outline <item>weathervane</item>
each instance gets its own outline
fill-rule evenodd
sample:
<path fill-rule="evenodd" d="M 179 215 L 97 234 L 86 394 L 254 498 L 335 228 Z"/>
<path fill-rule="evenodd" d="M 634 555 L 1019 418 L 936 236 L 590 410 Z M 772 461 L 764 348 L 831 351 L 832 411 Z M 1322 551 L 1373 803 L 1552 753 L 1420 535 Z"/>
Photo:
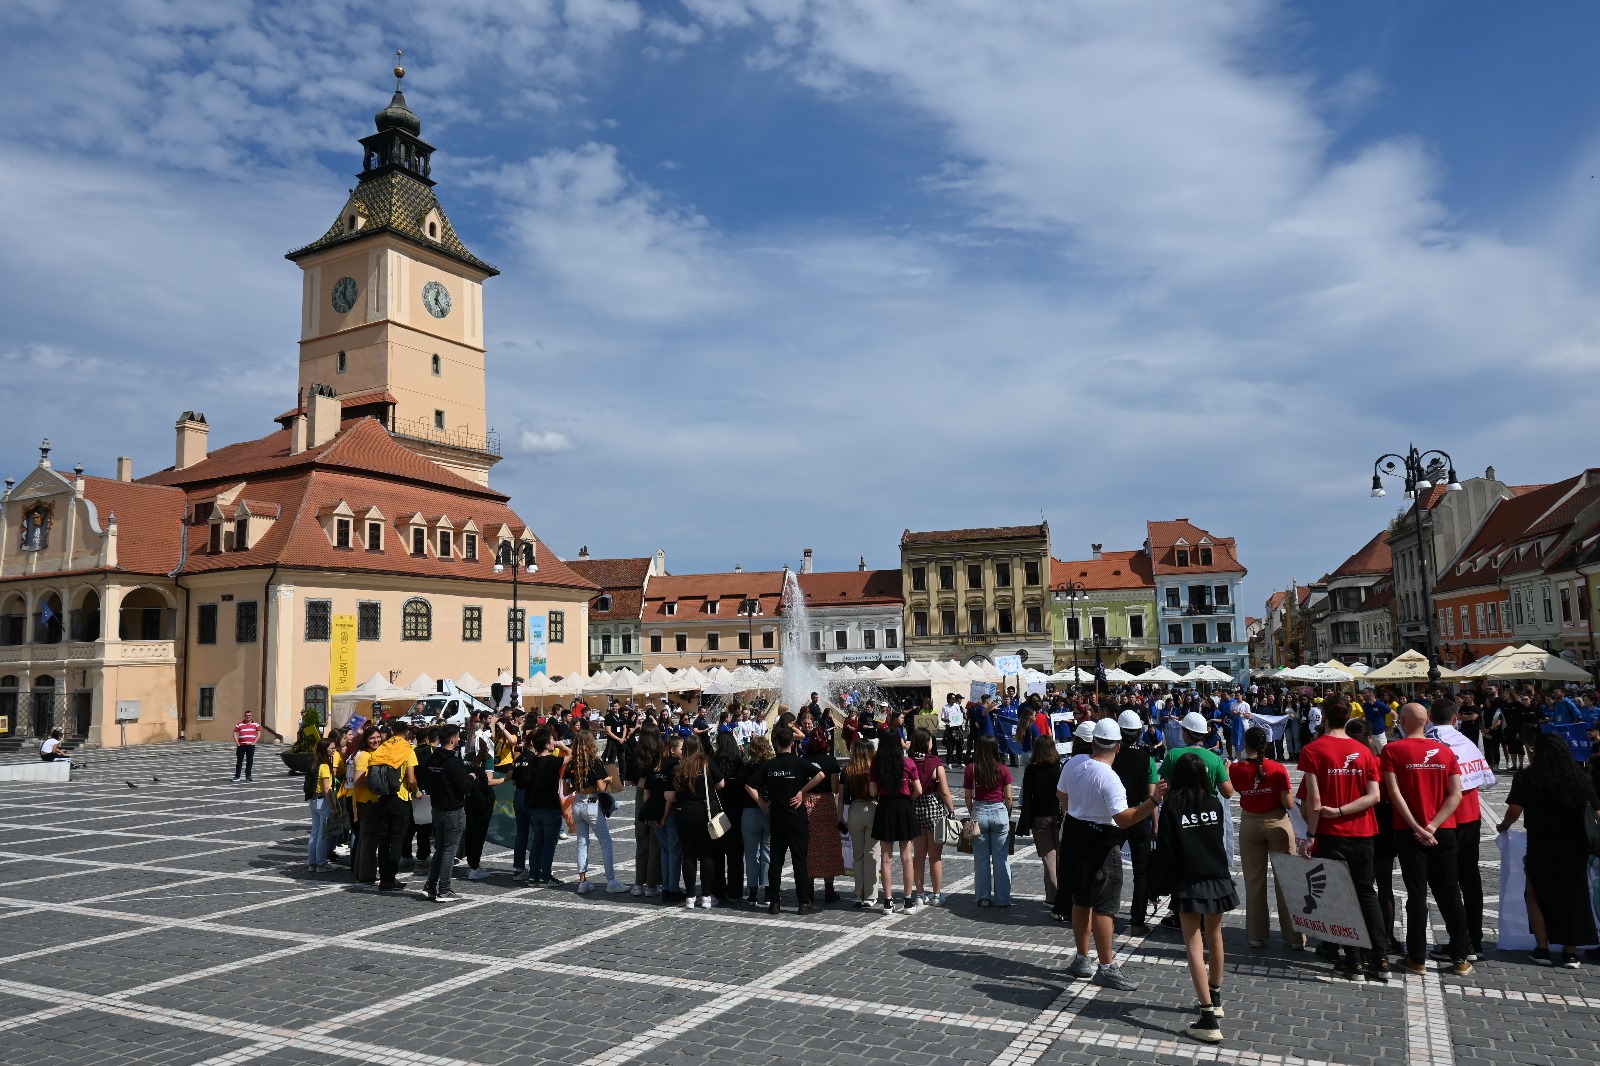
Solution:
<path fill-rule="evenodd" d="M 397 81 L 396 92 L 400 91 L 402 81 L 406 72 L 400 62 L 403 58 L 404 54 L 403 50 L 397 49 L 395 53 L 397 61 L 393 71 Z"/>

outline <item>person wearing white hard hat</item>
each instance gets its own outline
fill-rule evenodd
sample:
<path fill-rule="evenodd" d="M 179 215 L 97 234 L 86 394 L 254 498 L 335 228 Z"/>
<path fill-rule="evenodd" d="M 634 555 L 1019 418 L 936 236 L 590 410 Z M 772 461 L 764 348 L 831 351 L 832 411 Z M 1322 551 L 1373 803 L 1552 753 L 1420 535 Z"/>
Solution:
<path fill-rule="evenodd" d="M 1116 723 L 1122 744 L 1112 763 L 1113 770 L 1125 788 L 1128 807 L 1136 806 L 1148 798 L 1159 777 L 1155 760 L 1137 744 L 1143 725 L 1141 716 L 1132 710 L 1122 712 Z M 1128 827 L 1126 831 L 1132 869 L 1132 897 L 1129 932 L 1136 936 L 1148 935 L 1149 930 L 1146 921 L 1149 904 L 1148 875 L 1149 860 L 1155 834 L 1155 820 L 1153 816 Z"/>
<path fill-rule="evenodd" d="M 1068 811 L 1067 796 L 1064 787 L 1068 768 L 1075 763 L 1089 758 L 1092 754 L 1095 723 L 1091 720 L 1086 720 L 1075 727 L 1072 733 L 1071 750 L 1061 764 L 1055 787 L 1057 804 L 1062 813 L 1058 837 L 1059 847 L 1063 849 L 1076 837 L 1073 824 L 1074 820 Z M 1072 918 L 1072 898 L 1068 880 L 1062 867 L 1063 855 L 1058 851 L 1056 876 L 1057 890 L 1052 906 L 1053 917 L 1059 922 L 1070 922 Z"/>
<path fill-rule="evenodd" d="M 1058 790 L 1065 798 L 1073 840 L 1063 842 L 1067 869 L 1058 871 L 1064 890 L 1070 890 L 1076 954 L 1067 972 L 1072 978 L 1094 977 L 1096 983 L 1116 990 L 1132 990 L 1138 986 L 1112 960 L 1115 914 L 1120 904 L 1121 878 L 1121 846 L 1128 828 L 1154 815 L 1167 788 L 1163 781 L 1154 785 L 1149 796 L 1136 806 L 1128 806 L 1126 790 L 1112 766 L 1122 740 L 1117 721 L 1105 718 L 1093 727 L 1092 753 L 1088 758 L 1072 760 L 1063 771 Z M 1100 963 L 1096 968 L 1088 954 L 1091 936 Z"/>

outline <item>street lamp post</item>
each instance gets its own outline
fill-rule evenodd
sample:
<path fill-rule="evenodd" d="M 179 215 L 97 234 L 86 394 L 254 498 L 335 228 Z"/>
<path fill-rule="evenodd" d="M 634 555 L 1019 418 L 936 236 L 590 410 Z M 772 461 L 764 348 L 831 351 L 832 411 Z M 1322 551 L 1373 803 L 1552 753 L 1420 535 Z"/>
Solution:
<path fill-rule="evenodd" d="M 1078 686 L 1080 623 L 1076 610 L 1077 599 L 1086 592 L 1085 586 L 1079 582 L 1069 581 L 1057 587 L 1055 594 L 1056 601 L 1069 603 L 1070 620 L 1069 629 L 1072 635 L 1073 651 L 1074 686 Z"/>
<path fill-rule="evenodd" d="M 1406 454 L 1388 453 L 1375 459 L 1371 490 L 1371 497 L 1382 499 L 1386 494 L 1381 481 L 1383 475 L 1403 479 L 1406 499 L 1412 500 L 1412 514 L 1418 545 L 1418 575 L 1420 580 L 1422 612 L 1427 631 L 1428 676 L 1431 685 L 1437 685 L 1441 676 L 1437 625 L 1432 606 L 1427 550 L 1422 523 L 1422 499 L 1434 486 L 1428 475 L 1433 466 L 1442 465 L 1447 470 L 1446 491 L 1461 491 L 1451 457 L 1446 452 L 1435 449 L 1420 451 L 1410 444 Z"/>
<path fill-rule="evenodd" d="M 512 571 L 513 599 L 511 633 L 512 651 L 511 675 L 512 679 L 512 705 L 520 709 L 520 676 L 518 672 L 518 647 L 524 634 L 526 624 L 520 612 L 519 591 L 520 575 L 524 572 L 532 574 L 537 572 L 534 544 L 524 540 L 514 547 L 511 541 L 502 541 L 497 548 L 493 570 L 496 574 L 503 573 L 508 566 Z"/>

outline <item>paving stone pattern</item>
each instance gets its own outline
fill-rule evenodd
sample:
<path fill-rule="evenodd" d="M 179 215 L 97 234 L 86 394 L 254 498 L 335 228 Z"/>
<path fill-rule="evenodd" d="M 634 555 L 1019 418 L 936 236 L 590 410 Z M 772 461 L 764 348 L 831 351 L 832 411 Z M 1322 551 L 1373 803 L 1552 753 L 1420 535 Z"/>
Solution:
<path fill-rule="evenodd" d="M 853 910 L 850 878 L 837 882 L 844 900 L 811 917 L 794 915 L 792 892 L 779 919 L 746 907 L 691 911 L 629 896 L 574 893 L 575 843 L 557 849 L 558 889 L 531 889 L 510 879 L 509 853 L 489 848 L 490 880 L 456 883 L 466 903 L 431 905 L 416 890 L 381 896 L 353 885 L 342 868 L 314 875 L 304 865 L 307 818 L 299 779 L 278 773 L 275 751 L 262 750 L 255 784 L 231 784 L 232 749 L 209 743 L 88 752 L 70 784 L 8 784 L 0 793 L 0 1064 L 186 1064 L 282 1066 L 375 1062 L 433 1066 L 540 1063 L 919 1064 L 1237 1063 L 1252 1066 L 1544 1063 L 1593 1058 L 1600 1013 L 1600 965 L 1573 971 L 1534 968 L 1518 955 L 1492 952 L 1468 980 L 1435 972 L 1381 986 L 1340 983 L 1309 953 L 1246 946 L 1240 911 L 1227 918 L 1226 1043 L 1203 1047 L 1179 1035 L 1192 1015 L 1193 992 L 1175 932 L 1132 938 L 1119 926 L 1118 954 L 1140 990 L 1114 993 L 1065 976 L 1072 940 L 1042 907 L 1039 865 L 1025 841 L 1013 861 L 1015 907 L 977 909 L 969 857 L 946 860 L 947 906 L 891 917 Z M 620 878 L 631 875 L 635 831 L 629 795 L 613 822 Z M 1495 870 L 1485 867 L 1490 943 L 1497 920 Z M 1488 794 L 1486 819 L 1498 816 L 1504 785 Z"/>

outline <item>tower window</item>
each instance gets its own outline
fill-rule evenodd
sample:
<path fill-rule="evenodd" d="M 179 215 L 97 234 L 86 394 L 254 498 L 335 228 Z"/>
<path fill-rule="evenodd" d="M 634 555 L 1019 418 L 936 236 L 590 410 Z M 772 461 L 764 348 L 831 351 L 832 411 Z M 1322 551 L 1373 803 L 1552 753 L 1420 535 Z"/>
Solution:
<path fill-rule="evenodd" d="M 357 218 L 355 214 L 351 214 L 347 219 L 347 229 L 352 231 L 357 228 Z"/>
<path fill-rule="evenodd" d="M 428 233 L 431 238 L 437 238 L 438 232 L 437 223 L 430 221 L 428 225 Z"/>
<path fill-rule="evenodd" d="M 434 428 L 438 430 L 445 430 L 445 414 L 443 410 L 434 410 Z"/>
<path fill-rule="evenodd" d="M 339 375 L 346 373 L 347 367 L 347 354 L 344 350 L 337 353 L 336 371 Z"/>
<path fill-rule="evenodd" d="M 437 353 L 431 356 L 431 369 L 434 376 L 441 376 L 441 358 Z"/>

